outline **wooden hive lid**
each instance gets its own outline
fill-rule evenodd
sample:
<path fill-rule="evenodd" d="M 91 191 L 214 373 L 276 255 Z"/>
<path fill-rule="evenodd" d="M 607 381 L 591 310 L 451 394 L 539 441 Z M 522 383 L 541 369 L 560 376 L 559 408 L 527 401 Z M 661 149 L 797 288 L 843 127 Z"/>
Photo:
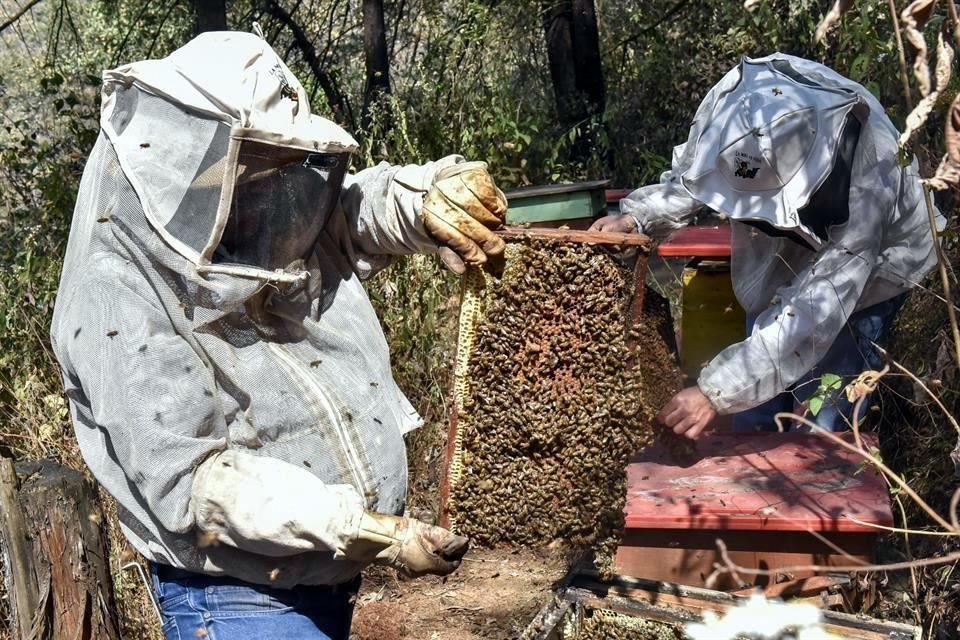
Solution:
<path fill-rule="evenodd" d="M 731 258 L 731 229 L 729 225 L 712 227 L 684 227 L 671 234 L 658 248 L 658 254 L 662 257 L 724 258 Z"/>
<path fill-rule="evenodd" d="M 822 436 L 796 433 L 772 434 L 729 434 L 704 436 L 696 444 L 702 456 L 694 465 L 683 467 L 666 462 L 670 456 L 653 446 L 629 465 L 626 522 L 627 529 L 703 529 L 753 531 L 879 532 L 877 528 L 856 521 L 891 527 L 893 520 L 887 487 L 882 476 L 863 463 L 861 457 Z M 877 446 L 875 434 L 863 434 L 865 449 Z"/>

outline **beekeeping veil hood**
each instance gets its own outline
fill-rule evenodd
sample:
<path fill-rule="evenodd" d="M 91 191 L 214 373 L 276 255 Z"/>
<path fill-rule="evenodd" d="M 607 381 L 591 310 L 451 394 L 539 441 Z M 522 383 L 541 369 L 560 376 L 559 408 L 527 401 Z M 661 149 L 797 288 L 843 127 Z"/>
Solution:
<path fill-rule="evenodd" d="M 268 44 L 257 35 L 237 32 L 204 33 L 164 59 L 137 62 L 105 73 L 101 126 L 114 147 L 120 167 L 138 196 L 148 222 L 169 246 L 195 266 L 199 273 L 223 273 L 283 283 L 304 278 L 302 263 L 336 204 L 350 152 L 357 147 L 351 136 L 336 124 L 312 114 L 301 85 Z"/>
<path fill-rule="evenodd" d="M 719 98 L 695 147 L 691 164 L 681 177 L 682 186 L 697 200 L 735 220 L 758 224 L 797 237 L 812 248 L 819 247 L 824 239 L 800 213 L 833 170 L 846 126 L 858 127 L 857 117 L 865 119 L 868 109 L 857 92 L 850 88 L 815 84 L 772 59 L 754 60 L 744 58 L 739 67 L 740 79 L 734 88 Z"/>

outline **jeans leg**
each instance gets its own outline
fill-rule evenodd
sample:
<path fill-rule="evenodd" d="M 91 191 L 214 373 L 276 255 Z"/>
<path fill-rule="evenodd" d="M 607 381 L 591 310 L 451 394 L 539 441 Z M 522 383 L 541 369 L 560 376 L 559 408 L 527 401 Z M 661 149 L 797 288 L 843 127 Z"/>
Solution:
<path fill-rule="evenodd" d="M 348 640 L 355 596 L 360 581 L 334 592 L 324 587 L 298 587 L 291 589 L 277 589 L 247 583 L 230 578 L 193 574 L 189 577 L 165 580 L 154 577 L 164 619 L 164 635 L 166 640 L 184 640 L 202 637 L 208 640 L 286 640 L 293 638 L 308 640 Z"/>
<path fill-rule="evenodd" d="M 776 413 L 792 411 L 793 407 L 792 396 L 787 393 L 782 393 L 770 400 L 751 409 L 735 414 L 732 421 L 732 431 L 738 433 L 769 432 L 774 432 L 778 430 L 775 419 Z"/>
<path fill-rule="evenodd" d="M 877 304 L 853 314 L 846 325 L 821 361 L 805 378 L 809 383 L 806 392 L 797 395 L 803 400 L 809 399 L 815 392 L 821 376 L 828 373 L 841 376 L 841 387 L 827 395 L 820 410 L 812 420 L 826 430 L 837 432 L 849 429 L 854 421 L 855 403 L 848 402 L 843 389 L 864 371 L 881 369 L 883 361 L 874 344 L 885 346 L 897 312 L 905 300 L 905 293 L 895 298 Z M 869 402 L 868 397 L 862 404 L 857 420 L 861 425 L 867 413 Z"/>

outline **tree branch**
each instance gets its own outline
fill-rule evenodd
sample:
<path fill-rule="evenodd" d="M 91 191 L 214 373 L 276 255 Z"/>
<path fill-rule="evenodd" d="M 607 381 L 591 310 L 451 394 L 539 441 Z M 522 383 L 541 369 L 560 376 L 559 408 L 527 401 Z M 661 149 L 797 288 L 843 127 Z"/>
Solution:
<path fill-rule="evenodd" d="M 331 76 L 323 69 L 317 56 L 316 50 L 304 30 L 276 0 L 269 0 L 267 4 L 267 11 L 290 31 L 299 50 L 304 59 L 324 93 L 336 120 L 353 130 L 357 129 L 352 114 L 342 94 Z"/>
<path fill-rule="evenodd" d="M 654 23 L 644 28 L 640 31 L 624 39 L 606 51 L 604 55 L 608 54 L 619 49 L 625 45 L 634 42 L 644 35 L 656 29 L 662 24 L 678 13 L 690 0 L 678 0 L 663 16 Z"/>
<path fill-rule="evenodd" d="M 0 34 L 2 32 L 16 22 L 31 9 L 42 0 L 31 0 L 13 16 L 0 25 Z"/>

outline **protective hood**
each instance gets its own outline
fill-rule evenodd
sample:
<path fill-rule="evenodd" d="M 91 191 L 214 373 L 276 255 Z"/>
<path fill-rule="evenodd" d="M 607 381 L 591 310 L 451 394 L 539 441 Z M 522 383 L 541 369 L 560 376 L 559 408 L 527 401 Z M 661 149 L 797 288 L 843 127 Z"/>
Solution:
<path fill-rule="evenodd" d="M 218 272 L 284 282 L 300 280 L 306 275 L 299 262 L 315 240 L 337 200 L 350 153 L 357 148 L 353 137 L 333 122 L 311 114 L 302 86 L 266 42 L 256 35 L 237 32 L 204 33 L 164 59 L 137 62 L 105 73 L 101 125 L 116 151 L 119 163 L 141 202 L 148 221 L 164 241 L 203 272 Z"/>
<path fill-rule="evenodd" d="M 744 57 L 739 66 L 740 79 L 731 90 L 719 97 L 694 148 L 690 165 L 681 175 L 681 184 L 694 198 L 734 220 L 757 223 L 796 236 L 811 247 L 819 247 L 823 240 L 797 215 L 829 176 L 836 162 L 839 143 L 849 116 L 865 119 L 868 109 L 856 91 L 842 87 L 821 85 L 769 59 L 755 61 Z"/>

